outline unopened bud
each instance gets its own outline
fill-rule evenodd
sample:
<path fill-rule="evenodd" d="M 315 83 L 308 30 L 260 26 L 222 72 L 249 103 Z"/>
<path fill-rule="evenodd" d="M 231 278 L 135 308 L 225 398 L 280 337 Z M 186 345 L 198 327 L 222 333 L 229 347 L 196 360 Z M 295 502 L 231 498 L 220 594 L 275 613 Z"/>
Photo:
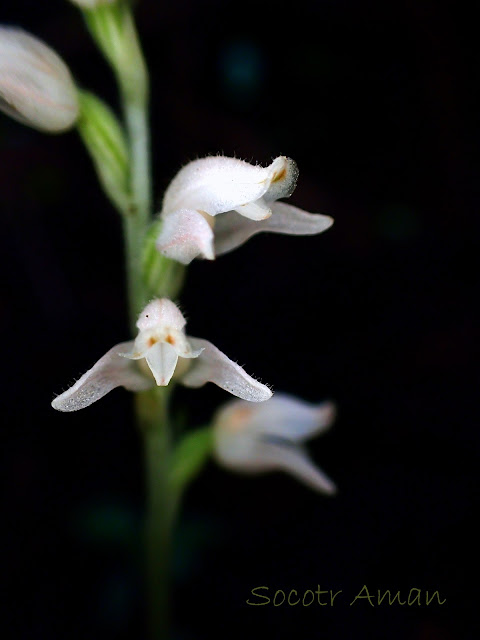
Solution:
<path fill-rule="evenodd" d="M 55 133 L 65 131 L 73 126 L 78 116 L 79 110 L 77 91 L 68 67 L 54 51 L 39 39 L 18 28 L 0 26 L 0 109 L 12 117 L 29 126 L 48 132 Z"/>

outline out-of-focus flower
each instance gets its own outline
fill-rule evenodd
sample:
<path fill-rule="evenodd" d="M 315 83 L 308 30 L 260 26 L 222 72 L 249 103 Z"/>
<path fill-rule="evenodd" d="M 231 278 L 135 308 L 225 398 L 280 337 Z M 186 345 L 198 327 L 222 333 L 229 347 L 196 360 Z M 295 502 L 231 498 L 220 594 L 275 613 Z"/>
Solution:
<path fill-rule="evenodd" d="M 283 156 L 278 157 L 267 167 L 256 166 L 238 159 L 221 156 L 213 156 L 196 160 L 183 167 L 171 182 L 165 194 L 161 213 L 162 227 L 157 240 L 157 249 L 168 258 L 187 264 L 197 257 L 212 259 L 217 255 L 229 252 L 242 244 L 254 234 L 264 231 L 294 235 L 314 235 L 327 229 L 334 223 L 331 217 L 319 214 L 311 214 L 276 200 L 291 196 L 295 188 L 298 172 L 295 161 Z"/>
<path fill-rule="evenodd" d="M 69 0 L 74 4 L 82 8 L 87 9 L 92 9 L 98 6 L 108 4 L 112 4 L 118 0 Z"/>
<path fill-rule="evenodd" d="M 167 386 L 174 374 L 183 385 L 190 387 L 198 387 L 211 382 L 238 397 L 250 402 L 263 402 L 272 396 L 271 390 L 251 377 L 239 366 L 208 341 L 184 335 L 184 329 L 186 322 L 182 314 L 174 303 L 165 298 L 152 300 L 140 314 L 137 324 L 139 332 L 135 340 L 119 344 L 111 349 L 69 389 L 54 399 L 52 403 L 53 408 L 62 411 L 74 411 L 87 407 L 120 385 L 131 391 L 143 391 L 155 385 L 151 373 L 159 386 Z M 143 368 L 144 374 L 134 361 L 144 359 L 147 366 Z"/>
<path fill-rule="evenodd" d="M 288 394 L 278 393 L 271 399 L 260 405 L 253 406 L 240 400 L 228 401 L 216 414 L 214 420 L 214 451 L 216 459 L 222 466 L 235 471 L 247 473 L 256 473 L 280 470 L 289 473 L 315 490 L 328 494 L 333 494 L 337 491 L 334 483 L 312 462 L 303 446 L 305 441 L 327 430 L 331 425 L 335 416 L 335 405 L 329 401 L 314 406 Z"/>
<path fill-rule="evenodd" d="M 77 91 L 68 68 L 59 56 L 42 41 L 19 28 L 0 26 L 0 109 L 12 117 L 29 126 L 51 133 L 62 132 L 72 127 L 77 119 L 79 112 L 79 105 Z"/>

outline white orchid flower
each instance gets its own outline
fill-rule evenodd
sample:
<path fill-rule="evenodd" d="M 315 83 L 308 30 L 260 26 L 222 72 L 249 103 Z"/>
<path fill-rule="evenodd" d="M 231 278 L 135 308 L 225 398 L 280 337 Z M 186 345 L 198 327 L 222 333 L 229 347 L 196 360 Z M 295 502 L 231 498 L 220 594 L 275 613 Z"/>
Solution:
<path fill-rule="evenodd" d="M 184 330 L 186 322 L 181 312 L 173 302 L 165 298 L 152 300 L 140 314 L 137 324 L 139 332 L 135 340 L 118 344 L 111 349 L 69 389 L 54 399 L 52 403 L 53 408 L 62 411 L 74 411 L 87 407 L 118 386 L 122 386 L 131 391 L 143 391 L 155 385 L 167 386 L 174 375 L 183 385 L 196 388 L 211 382 L 238 397 L 250 402 L 262 402 L 273 396 L 270 389 L 254 379 L 207 340 L 186 336 Z M 145 359 L 146 366 L 142 370 L 134 361 Z"/>
<path fill-rule="evenodd" d="M 68 68 L 60 57 L 42 41 L 19 28 L 0 26 L 0 110 L 23 123 L 46 132 L 55 133 L 65 131 L 73 126 L 79 114 L 79 107 L 77 91 Z"/>
<path fill-rule="evenodd" d="M 335 416 L 335 405 L 329 401 L 314 406 L 293 396 L 277 392 L 273 398 L 262 404 L 253 406 L 241 400 L 232 400 L 225 404 L 217 413 L 214 419 L 214 454 L 217 460 L 222 466 L 235 471 L 247 473 L 256 473 L 280 470 L 290 474 L 317 491 L 328 494 L 333 494 L 337 491 L 334 483 L 312 462 L 302 445 L 307 440 L 327 430 L 331 425 Z"/>
<path fill-rule="evenodd" d="M 196 160 L 183 167 L 169 185 L 164 197 L 161 214 L 162 227 L 156 243 L 157 249 L 168 258 L 187 264 L 198 256 L 211 260 L 238 247 L 255 234 L 263 231 L 294 235 L 311 235 L 321 233 L 334 224 L 331 217 L 319 214 L 311 214 L 277 200 L 291 195 L 295 189 L 298 171 L 295 161 L 283 156 L 278 157 L 267 167 L 255 166 L 239 159 L 220 156 L 213 156 Z"/>

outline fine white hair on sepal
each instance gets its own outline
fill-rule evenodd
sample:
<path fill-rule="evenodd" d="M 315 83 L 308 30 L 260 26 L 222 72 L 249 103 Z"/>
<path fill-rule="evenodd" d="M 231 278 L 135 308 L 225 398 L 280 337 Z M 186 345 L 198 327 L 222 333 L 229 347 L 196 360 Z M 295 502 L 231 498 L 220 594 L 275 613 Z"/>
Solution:
<path fill-rule="evenodd" d="M 181 379 L 182 384 L 191 387 L 201 387 L 209 381 L 232 394 L 249 402 L 263 402 L 273 396 L 270 388 L 248 375 L 243 368 L 228 357 L 210 342 L 199 338 L 189 337 L 190 342 L 194 348 L 203 350 L 199 357 Z"/>
<path fill-rule="evenodd" d="M 71 412 L 85 408 L 100 399 L 116 387 L 122 386 L 131 391 L 143 391 L 151 388 L 153 382 L 140 373 L 135 364 L 120 356 L 120 352 L 132 348 L 133 342 L 129 341 L 114 346 L 90 369 L 84 374 L 68 389 L 53 400 L 51 405 L 54 409 L 65 412 Z"/>
<path fill-rule="evenodd" d="M 111 349 L 88 371 L 68 389 L 52 401 L 53 408 L 62 411 L 75 411 L 88 406 L 119 385 L 134 391 L 143 391 L 153 386 L 154 382 L 159 386 L 167 386 L 173 377 L 187 386 L 198 387 L 210 382 L 240 398 L 253 402 L 261 402 L 273 396 L 270 389 L 250 376 L 240 367 L 208 341 L 187 336 L 184 331 L 186 320 L 178 306 L 167 298 L 152 299 L 139 315 L 136 325 L 139 330 L 135 340 L 121 343 Z M 144 374 L 139 372 L 143 368 Z"/>
<path fill-rule="evenodd" d="M 165 192 L 162 207 L 162 216 L 182 209 L 203 211 L 212 217 L 248 204 L 252 204 L 267 194 L 270 188 L 279 192 L 280 184 L 288 182 L 288 173 L 289 159 L 282 157 L 277 158 L 267 167 L 251 164 L 239 159 L 223 156 L 209 156 L 191 162 L 184 166 L 176 175 Z"/>

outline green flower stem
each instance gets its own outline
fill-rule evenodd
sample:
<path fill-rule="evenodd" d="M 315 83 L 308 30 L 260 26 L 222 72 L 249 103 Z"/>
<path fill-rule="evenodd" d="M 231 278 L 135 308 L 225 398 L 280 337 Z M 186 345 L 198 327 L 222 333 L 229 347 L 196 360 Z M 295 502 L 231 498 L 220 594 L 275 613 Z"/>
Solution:
<path fill-rule="evenodd" d="M 153 294 L 170 296 L 178 293 L 183 279 L 184 269 L 160 255 L 155 251 L 155 227 L 152 231 L 152 212 L 149 112 L 149 79 L 129 0 L 119 0 L 111 4 L 103 4 L 83 12 L 90 32 L 111 66 L 117 79 L 123 112 L 125 129 L 115 124 L 114 117 L 97 100 L 90 98 L 82 102 L 95 121 L 87 122 L 80 132 L 96 164 L 101 182 L 110 198 L 122 214 L 125 244 L 127 290 L 130 325 L 133 333 L 138 315 Z M 173 384 L 168 387 L 156 387 L 150 391 L 137 394 L 135 400 L 136 419 L 143 435 L 145 456 L 147 507 L 145 539 L 148 588 L 149 629 L 151 640 L 167 640 L 169 633 L 169 593 L 172 532 L 183 489 L 201 463 L 194 455 L 190 466 L 172 456 L 171 432 L 168 417 L 168 400 Z M 126 162 L 123 170 L 117 159 L 122 157 L 122 148 L 125 149 Z M 102 146 L 97 140 L 102 132 Z"/>
<path fill-rule="evenodd" d="M 139 313 L 148 300 L 149 295 L 142 270 L 142 255 L 145 238 L 152 214 L 149 109 L 149 87 L 148 72 L 136 30 L 130 6 L 126 3 L 120 3 L 119 26 L 121 45 L 111 60 L 119 85 L 129 147 L 130 165 L 130 206 L 124 217 L 124 228 L 127 268 L 127 281 L 130 322 L 133 330 Z M 146 569 L 148 596 L 149 635 L 152 640 L 167 640 L 169 636 L 169 593 L 171 570 L 170 563 L 173 525 L 176 508 L 174 494 L 169 490 L 170 428 L 168 414 L 168 400 L 171 387 L 157 387 L 150 391 L 136 396 L 136 412 L 137 422 L 143 434 L 144 448 L 147 512 L 145 525 Z"/>
<path fill-rule="evenodd" d="M 120 47 L 116 55 L 112 55 L 112 63 L 118 82 L 120 90 L 130 148 L 131 162 L 131 171 L 132 213 L 139 216 L 146 227 L 150 220 L 151 210 L 150 130 L 149 125 L 149 78 L 146 62 L 142 51 L 131 8 L 128 2 L 119 3 L 120 12 L 119 17 Z"/>
<path fill-rule="evenodd" d="M 128 271 L 127 278 L 130 322 L 133 330 L 139 313 L 146 303 L 148 298 L 144 283 L 141 259 L 144 240 L 151 218 L 151 184 L 150 133 L 148 117 L 149 95 L 149 85 L 147 68 L 137 35 L 131 10 L 127 7 L 124 14 L 123 26 L 128 38 L 130 56 L 128 65 L 116 67 L 116 71 L 120 89 L 130 151 L 130 180 L 131 202 L 124 224 Z"/>
<path fill-rule="evenodd" d="M 172 531 L 178 506 L 175 492 L 170 491 L 170 462 L 171 450 L 170 431 L 168 421 L 168 409 L 169 387 L 157 387 L 150 391 L 136 395 L 136 410 L 144 441 L 146 468 L 147 503 L 146 536 L 146 555 L 148 590 L 149 636 L 152 640 L 167 640 L 169 636 L 169 591 L 171 571 L 170 563 L 172 542 Z"/>
<path fill-rule="evenodd" d="M 135 92 L 125 91 L 124 99 L 125 118 L 130 146 L 131 168 L 131 189 L 134 212 L 143 222 L 145 227 L 150 222 L 151 210 L 151 194 L 149 129 L 148 116 L 148 100 L 147 95 L 142 100 Z"/>
<path fill-rule="evenodd" d="M 152 216 L 151 175 L 149 115 L 149 80 L 147 67 L 136 28 L 131 6 L 129 0 L 117 0 L 117 2 L 101 5 L 83 11 L 88 29 L 111 66 L 118 83 L 126 130 L 129 161 L 128 166 L 128 202 L 121 212 L 124 218 L 124 225 L 130 322 L 133 332 L 138 314 L 147 302 L 148 296 L 143 280 L 141 258 L 143 243 Z"/>
<path fill-rule="evenodd" d="M 145 232 L 145 228 L 142 221 L 139 216 L 127 214 L 123 218 L 124 239 L 126 264 L 127 295 L 130 327 L 133 333 L 135 333 L 135 326 L 139 313 L 145 306 L 147 302 L 147 294 L 142 275 L 141 254 Z"/>

